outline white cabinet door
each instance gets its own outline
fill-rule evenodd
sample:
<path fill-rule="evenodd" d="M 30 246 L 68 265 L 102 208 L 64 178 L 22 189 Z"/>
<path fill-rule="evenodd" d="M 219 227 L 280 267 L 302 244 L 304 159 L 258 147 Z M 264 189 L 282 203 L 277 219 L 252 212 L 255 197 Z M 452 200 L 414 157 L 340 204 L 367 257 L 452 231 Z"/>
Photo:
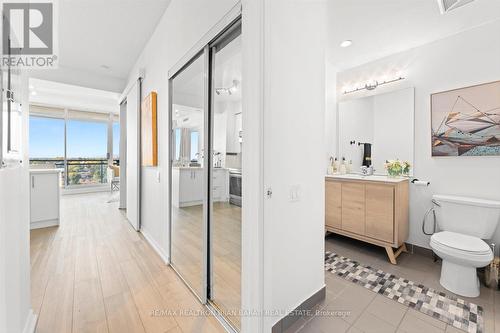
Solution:
<path fill-rule="evenodd" d="M 203 202 L 203 196 L 204 192 L 203 187 L 204 182 L 203 179 L 203 169 L 183 169 L 179 170 L 179 180 L 178 185 L 179 197 L 178 201 L 180 207 L 190 206 L 193 205 L 197 205 Z"/>
<path fill-rule="evenodd" d="M 229 175 L 228 170 L 224 169 L 215 169 L 213 173 L 212 187 L 213 191 L 213 197 L 214 201 L 228 201 L 228 196 L 227 191 L 229 179 Z"/>
<path fill-rule="evenodd" d="M 36 222 L 54 220 L 59 219 L 59 173 L 49 173 L 47 174 L 31 174 L 31 222 Z"/>
<path fill-rule="evenodd" d="M 199 168 L 201 169 L 193 170 L 193 178 L 192 182 L 193 190 L 193 200 L 191 201 L 198 202 L 202 202 L 204 198 L 204 176 L 203 169 Z"/>
<path fill-rule="evenodd" d="M 192 171 L 188 169 L 182 169 L 179 173 L 179 202 L 181 207 L 183 203 L 185 203 L 190 202 L 194 191 L 192 177 Z"/>

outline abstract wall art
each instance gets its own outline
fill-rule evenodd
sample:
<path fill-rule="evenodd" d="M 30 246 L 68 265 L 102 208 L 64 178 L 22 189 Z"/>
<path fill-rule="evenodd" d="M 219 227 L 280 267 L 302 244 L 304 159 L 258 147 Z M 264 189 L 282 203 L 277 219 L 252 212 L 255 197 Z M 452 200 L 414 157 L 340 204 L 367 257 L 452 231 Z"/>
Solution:
<path fill-rule="evenodd" d="M 432 146 L 432 156 L 500 156 L 500 81 L 493 82 L 432 94 L 431 98 Z"/>
<path fill-rule="evenodd" d="M 157 96 L 156 92 L 152 92 L 147 96 L 146 96 L 142 102 L 141 109 L 141 144 L 142 166 L 158 166 L 157 133 Z"/>

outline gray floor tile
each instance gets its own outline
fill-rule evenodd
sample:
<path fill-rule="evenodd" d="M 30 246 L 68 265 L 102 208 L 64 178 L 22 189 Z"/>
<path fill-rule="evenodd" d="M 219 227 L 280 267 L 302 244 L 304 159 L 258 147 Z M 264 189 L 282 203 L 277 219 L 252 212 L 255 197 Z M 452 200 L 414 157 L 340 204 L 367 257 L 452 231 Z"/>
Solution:
<path fill-rule="evenodd" d="M 398 331 L 409 333 L 439 333 L 444 332 L 445 326 L 442 329 L 435 326 L 424 320 L 419 317 L 415 316 L 414 313 L 408 311 L 405 315 L 399 327 L 398 326 Z"/>
<path fill-rule="evenodd" d="M 396 331 L 396 325 L 392 325 L 385 321 L 375 316 L 368 312 L 364 312 L 356 321 L 353 326 L 366 333 L 390 333 Z"/>
<path fill-rule="evenodd" d="M 447 325 L 445 332 L 448 333 L 462 333 L 465 332 L 461 330 L 450 325 Z M 488 332 L 487 330 L 486 332 Z"/>
<path fill-rule="evenodd" d="M 294 324 L 284 331 L 284 333 L 295 333 L 300 331 L 306 324 L 306 320 L 302 318 L 299 318 Z"/>
<path fill-rule="evenodd" d="M 302 333 L 342 333 L 346 332 L 349 328 L 350 324 L 343 320 L 339 318 L 333 317 L 328 317 L 316 317 L 310 320 L 299 332 Z"/>
<path fill-rule="evenodd" d="M 398 258 L 398 265 L 393 265 L 388 262 L 385 249 L 337 235 L 331 235 L 326 238 L 325 246 L 326 250 L 352 259 L 364 264 L 423 284 L 428 287 L 453 295 L 439 284 L 441 261 L 434 262 L 431 255 L 404 253 Z M 397 306 L 403 307 L 391 314 L 382 306 L 377 306 L 385 297 L 379 295 L 370 307 L 367 303 L 365 292 L 371 292 L 358 285 L 353 289 L 340 283 L 331 284 L 343 278 L 329 276 L 330 272 L 325 272 L 325 281 L 327 288 L 327 299 L 325 308 L 350 310 L 352 315 L 345 320 L 353 324 L 365 311 L 391 324 L 400 319 L 400 325 L 397 331 L 409 333 L 417 331 L 415 327 L 428 328 L 432 331 L 441 332 L 447 328 L 445 323 L 412 309 L 408 310 L 409 314 L 404 310 L 404 306 L 385 298 L 386 302 L 392 302 Z M 484 307 L 485 332 L 500 332 L 500 292 L 482 287 L 480 297 L 471 299 L 455 295 L 461 298 L 480 305 Z M 352 326 L 353 330 L 360 328 Z M 357 292 L 361 295 L 359 300 Z M 407 325 L 410 321 L 413 325 Z M 450 331 L 455 328 L 449 327 Z"/>
<path fill-rule="evenodd" d="M 356 320 L 371 302 L 377 294 L 374 293 L 362 287 L 352 284 L 352 286 L 347 287 L 340 296 L 336 298 L 324 308 L 331 311 L 348 311 L 349 315 L 344 320 L 352 324 L 353 324 Z"/>
<path fill-rule="evenodd" d="M 366 311 L 392 325 L 397 327 L 400 323 L 405 314 L 409 307 L 398 303 L 382 295 L 377 295 L 367 308 Z"/>

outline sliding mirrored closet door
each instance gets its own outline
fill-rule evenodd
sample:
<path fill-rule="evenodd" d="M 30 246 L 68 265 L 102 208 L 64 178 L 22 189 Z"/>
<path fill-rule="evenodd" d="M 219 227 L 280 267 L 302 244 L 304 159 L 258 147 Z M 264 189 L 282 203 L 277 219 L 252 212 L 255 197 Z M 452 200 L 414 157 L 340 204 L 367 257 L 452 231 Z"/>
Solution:
<path fill-rule="evenodd" d="M 212 308 L 234 330 L 240 330 L 241 289 L 241 218 L 243 174 L 241 164 L 242 158 L 242 124 L 241 89 L 242 74 L 241 57 L 241 23 L 238 19 L 203 48 L 198 54 L 170 76 L 170 198 L 171 220 L 170 228 L 171 264 L 178 274 L 202 302 Z"/>
<path fill-rule="evenodd" d="M 242 75 L 241 42 L 241 26 L 235 26 L 214 43 L 211 48 L 211 87 L 212 105 L 210 114 L 211 118 L 211 140 L 210 144 L 212 161 L 211 166 L 212 194 L 210 202 L 210 268 L 211 268 L 209 297 L 215 306 L 223 312 L 234 327 L 240 328 L 240 319 L 238 312 L 241 307 L 241 213 L 242 205 L 241 188 L 243 177 L 241 165 L 241 160 L 243 144 L 242 139 L 242 105 L 241 101 Z"/>
<path fill-rule="evenodd" d="M 198 297 L 205 303 L 206 295 L 206 216 L 207 186 L 205 177 L 207 165 L 204 152 L 205 116 L 205 56 L 202 52 L 171 79 L 171 183 L 171 263 L 174 268 Z"/>

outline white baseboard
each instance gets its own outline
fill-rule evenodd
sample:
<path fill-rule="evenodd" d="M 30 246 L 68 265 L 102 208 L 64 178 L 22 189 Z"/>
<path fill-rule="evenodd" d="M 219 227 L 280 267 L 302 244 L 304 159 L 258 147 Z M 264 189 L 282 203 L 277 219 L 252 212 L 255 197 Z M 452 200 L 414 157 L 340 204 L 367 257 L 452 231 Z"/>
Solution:
<path fill-rule="evenodd" d="M 167 254 L 166 254 L 158 244 L 145 230 L 141 229 L 140 231 L 144 237 L 162 259 L 165 263 L 165 264 L 169 265 L 170 263 L 170 261 Z"/>
<path fill-rule="evenodd" d="M 29 312 L 23 331 L 23 333 L 34 333 L 35 331 L 38 318 L 38 316 L 34 313 L 32 309 L 30 309 Z"/>
<path fill-rule="evenodd" d="M 44 221 L 32 222 L 30 224 L 30 229 L 36 229 L 50 227 L 55 226 L 59 226 L 59 219 L 55 219 L 53 220 L 48 220 Z"/>

